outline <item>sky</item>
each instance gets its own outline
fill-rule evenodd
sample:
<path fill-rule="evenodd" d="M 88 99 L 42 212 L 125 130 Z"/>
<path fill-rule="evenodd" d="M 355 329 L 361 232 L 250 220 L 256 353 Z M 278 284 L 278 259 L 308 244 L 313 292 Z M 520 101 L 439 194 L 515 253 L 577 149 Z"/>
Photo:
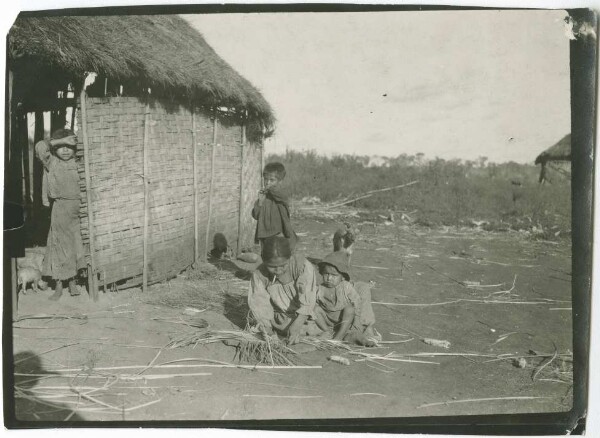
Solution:
<path fill-rule="evenodd" d="M 264 143 L 268 153 L 287 150 L 315 150 L 323 154 L 396 155 L 423 153 L 425 158 L 476 159 L 482 155 L 494 162 L 532 162 L 538 154 L 570 132 L 569 42 L 564 29 L 565 11 L 439 11 L 417 12 L 220 14 L 184 16 L 204 37 L 220 56 L 258 88 L 273 107 L 277 121 L 275 135 Z"/>

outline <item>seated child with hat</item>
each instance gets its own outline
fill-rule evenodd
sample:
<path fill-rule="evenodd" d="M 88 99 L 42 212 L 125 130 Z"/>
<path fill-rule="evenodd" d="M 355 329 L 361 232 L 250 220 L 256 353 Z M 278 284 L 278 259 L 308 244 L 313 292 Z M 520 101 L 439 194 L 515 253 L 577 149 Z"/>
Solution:
<path fill-rule="evenodd" d="M 347 254 L 343 252 L 335 252 L 326 256 L 318 265 L 322 278 L 322 282 L 318 289 L 315 310 L 315 322 L 320 329 L 329 334 L 333 327 L 333 340 L 342 340 L 366 346 L 374 346 L 376 337 L 373 327 L 375 320 L 370 300 L 370 291 L 368 285 L 359 283 L 353 285 L 350 281 L 348 258 Z"/>

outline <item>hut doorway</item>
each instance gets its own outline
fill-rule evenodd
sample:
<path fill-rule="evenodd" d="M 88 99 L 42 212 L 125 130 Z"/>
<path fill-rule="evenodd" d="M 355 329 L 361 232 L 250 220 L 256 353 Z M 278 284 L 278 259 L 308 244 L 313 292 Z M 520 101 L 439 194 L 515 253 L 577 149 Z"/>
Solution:
<path fill-rule="evenodd" d="M 36 157 L 35 145 L 40 141 L 50 136 L 51 132 L 61 128 L 75 129 L 74 119 L 76 111 L 75 99 L 70 91 L 71 96 L 64 97 L 59 96 L 55 99 L 32 103 L 26 101 L 18 103 L 12 118 L 12 131 L 15 135 L 11 142 L 10 167 L 19 167 L 20 172 L 13 172 L 6 190 L 19 191 L 18 197 L 22 200 L 25 216 L 24 229 L 25 247 L 45 246 L 50 224 L 51 201 L 45 194 L 44 171 L 41 161 Z"/>

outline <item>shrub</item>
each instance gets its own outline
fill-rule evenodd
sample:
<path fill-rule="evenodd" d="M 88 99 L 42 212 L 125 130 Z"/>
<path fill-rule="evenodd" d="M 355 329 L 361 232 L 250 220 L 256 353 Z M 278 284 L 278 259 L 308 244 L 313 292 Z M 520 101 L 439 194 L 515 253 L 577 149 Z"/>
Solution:
<path fill-rule="evenodd" d="M 502 228 L 506 225 L 511 228 L 521 229 L 542 228 L 549 237 L 559 231 L 571 231 L 571 194 L 570 179 L 556 178 L 553 184 L 538 185 L 539 169 L 533 165 L 510 162 L 501 164 L 469 161 L 436 159 L 425 161 L 422 157 L 402 155 L 395 158 L 387 158 L 385 166 L 367 167 L 369 157 L 352 155 L 320 156 L 315 151 L 303 152 L 290 151 L 283 155 L 270 155 L 266 161 L 281 161 L 286 167 L 287 174 L 284 184 L 295 200 L 305 197 L 317 197 L 326 203 L 358 196 L 366 192 L 402 184 L 415 180 L 420 181 L 415 186 L 379 193 L 351 204 L 358 208 L 386 211 L 390 210 L 406 212 L 416 211 L 414 218 L 419 223 L 434 225 L 467 225 L 473 220 L 485 220 Z"/>

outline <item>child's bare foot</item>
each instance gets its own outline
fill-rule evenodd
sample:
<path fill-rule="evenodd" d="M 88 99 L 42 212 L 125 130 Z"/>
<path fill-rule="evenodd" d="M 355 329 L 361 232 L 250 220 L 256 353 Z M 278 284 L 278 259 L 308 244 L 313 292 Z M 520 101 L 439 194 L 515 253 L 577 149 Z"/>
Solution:
<path fill-rule="evenodd" d="M 359 346 L 360 345 L 368 347 L 375 347 L 377 344 L 373 339 L 369 339 L 364 337 L 360 337 L 362 338 L 356 340 L 356 342 Z"/>
<path fill-rule="evenodd" d="M 71 296 L 79 296 L 80 294 L 79 290 L 78 289 L 76 283 L 74 279 L 73 279 L 69 281 L 69 292 Z"/>
<path fill-rule="evenodd" d="M 49 300 L 53 301 L 57 301 L 61 298 L 63 291 L 62 281 L 60 280 L 56 280 L 55 289 L 55 290 L 54 294 L 50 297 L 49 296 Z"/>
<path fill-rule="evenodd" d="M 359 345 L 369 347 L 373 347 L 377 345 L 376 341 L 374 339 L 366 337 L 364 333 L 362 334 L 357 333 L 355 337 L 354 342 Z"/>
<path fill-rule="evenodd" d="M 366 338 L 375 341 L 377 344 L 377 342 L 382 340 L 382 336 L 381 335 L 373 326 L 374 325 L 370 325 L 365 328 L 365 329 L 363 333 Z"/>
<path fill-rule="evenodd" d="M 62 292 L 56 292 L 51 296 L 50 295 L 49 300 L 54 301 L 58 301 L 62 296 Z"/>
<path fill-rule="evenodd" d="M 348 343 L 353 344 L 369 347 L 374 347 L 377 343 L 372 340 L 368 339 L 361 333 L 357 331 L 353 331 L 344 337 L 344 341 Z"/>

